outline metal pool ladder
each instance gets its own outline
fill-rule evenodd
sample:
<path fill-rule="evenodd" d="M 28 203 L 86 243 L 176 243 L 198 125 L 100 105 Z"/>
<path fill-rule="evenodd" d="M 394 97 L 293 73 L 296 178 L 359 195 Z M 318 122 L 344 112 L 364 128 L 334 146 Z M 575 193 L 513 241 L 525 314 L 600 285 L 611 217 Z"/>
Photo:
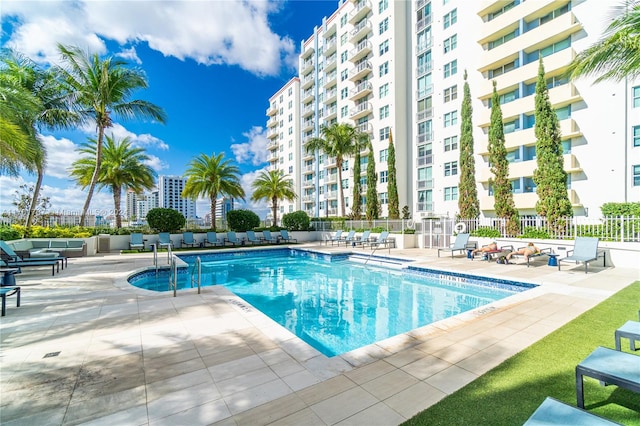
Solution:
<path fill-rule="evenodd" d="M 176 258 L 177 257 L 173 256 L 170 259 L 170 267 L 169 286 L 169 290 L 173 289 L 173 296 L 176 297 L 177 295 L 177 263 Z"/>
<path fill-rule="evenodd" d="M 191 287 L 193 288 L 195 282 L 197 284 L 198 292 L 199 295 L 201 292 L 201 259 L 198 255 L 194 264 L 191 269 Z M 197 272 L 197 276 L 195 273 L 193 272 Z"/>

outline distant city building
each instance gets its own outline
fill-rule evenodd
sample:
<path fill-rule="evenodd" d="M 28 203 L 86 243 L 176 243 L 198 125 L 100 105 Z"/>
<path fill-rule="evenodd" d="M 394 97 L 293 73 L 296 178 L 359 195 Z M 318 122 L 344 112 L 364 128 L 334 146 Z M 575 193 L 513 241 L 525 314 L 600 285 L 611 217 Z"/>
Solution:
<path fill-rule="evenodd" d="M 575 55 L 599 40 L 607 24 L 613 3 L 593 0 L 575 1 L 560 0 L 512 1 L 489 0 L 477 2 L 454 0 L 439 1 L 340 0 L 334 13 L 316 26 L 308 39 L 301 42 L 298 74 L 270 97 L 266 113 L 270 168 L 281 170 L 292 177 L 298 198 L 292 202 L 282 201 L 281 212 L 302 210 L 315 217 L 347 215 L 352 211 L 354 178 L 361 180 L 361 201 L 366 202 L 368 148 L 362 152 L 360 176 L 353 177 L 353 157 L 346 157 L 341 172 L 347 212 L 339 211 L 338 172 L 335 159 L 322 152 L 306 153 L 305 144 L 310 138 L 320 137 L 322 127 L 338 122 L 349 123 L 370 136 L 376 165 L 377 179 L 376 187 L 383 218 L 388 214 L 388 146 L 391 133 L 396 153 L 397 182 L 400 208 L 408 206 L 413 218 L 437 215 L 455 216 L 458 206 L 460 114 L 466 70 L 472 96 L 477 190 L 483 217 L 495 216 L 488 148 L 492 90 L 495 81 L 501 105 L 514 202 L 521 215 L 534 215 L 537 197 L 533 174 L 537 168 L 534 105 L 539 56 L 543 58 L 550 100 L 560 123 L 568 195 L 576 215 L 598 214 L 604 202 L 640 202 L 640 80 L 593 84 L 593 77 L 568 81 L 563 75 Z"/>
<path fill-rule="evenodd" d="M 46 226 L 52 227 L 55 226 L 80 226 L 80 215 L 67 215 L 52 213 L 48 213 L 46 216 Z M 105 225 L 109 225 L 108 221 L 106 221 L 104 217 L 100 216 L 90 215 L 85 216 L 85 226 L 90 227 Z"/>
<path fill-rule="evenodd" d="M 182 197 L 182 192 L 184 189 L 187 179 L 180 176 L 160 176 L 158 182 L 158 207 L 173 209 L 183 214 L 186 219 L 196 219 L 196 202 L 190 199 Z"/>
<path fill-rule="evenodd" d="M 146 220 L 146 216 L 149 211 L 150 210 L 159 206 L 159 201 L 158 190 L 150 193 L 137 194 L 132 191 L 128 191 L 126 195 L 126 205 L 124 219 L 133 223 L 141 223 Z"/>

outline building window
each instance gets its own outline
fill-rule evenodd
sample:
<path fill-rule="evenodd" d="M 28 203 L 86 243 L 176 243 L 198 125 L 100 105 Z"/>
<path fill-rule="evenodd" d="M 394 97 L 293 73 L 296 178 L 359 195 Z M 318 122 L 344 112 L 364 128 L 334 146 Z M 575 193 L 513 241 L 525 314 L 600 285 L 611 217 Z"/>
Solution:
<path fill-rule="evenodd" d="M 388 181 L 388 171 L 381 171 L 379 177 L 379 182 L 382 183 L 387 183 Z"/>
<path fill-rule="evenodd" d="M 498 38 L 498 39 L 491 41 L 488 44 L 488 50 L 491 50 L 505 43 L 506 42 L 511 40 L 518 36 L 518 29 L 516 29 L 511 32 Z"/>
<path fill-rule="evenodd" d="M 386 18 L 380 22 L 379 27 L 379 34 L 383 34 L 387 29 L 388 31 L 388 18 Z"/>
<path fill-rule="evenodd" d="M 452 161 L 454 162 L 449 162 L 444 164 L 444 175 L 446 176 L 450 176 L 457 175 L 457 171 L 458 165 L 457 161 Z"/>
<path fill-rule="evenodd" d="M 633 107 L 636 108 L 640 108 L 640 86 L 637 86 L 632 89 L 633 91 Z"/>
<path fill-rule="evenodd" d="M 387 105 L 384 106 L 379 109 L 380 120 L 388 117 L 389 115 L 389 106 Z"/>
<path fill-rule="evenodd" d="M 340 96 L 341 100 L 347 98 L 349 94 L 349 92 L 348 88 L 342 88 L 340 94 Z"/>
<path fill-rule="evenodd" d="M 379 153 L 380 163 L 386 162 L 388 158 L 388 149 L 381 149 Z"/>
<path fill-rule="evenodd" d="M 633 186 L 640 186 L 640 165 L 634 165 L 633 168 Z"/>
<path fill-rule="evenodd" d="M 453 50 L 457 47 L 457 35 L 454 35 L 444 40 L 443 46 L 443 50 L 445 54 Z"/>
<path fill-rule="evenodd" d="M 633 146 L 636 147 L 640 147 L 640 126 L 634 126 L 633 129 Z"/>
<path fill-rule="evenodd" d="M 379 66 L 379 76 L 381 77 L 387 74 L 388 72 L 388 61 Z"/>
<path fill-rule="evenodd" d="M 382 140 L 388 139 L 389 137 L 390 128 L 388 126 L 379 130 L 379 139 Z"/>
<path fill-rule="evenodd" d="M 444 103 L 457 99 L 457 85 L 455 85 L 444 90 Z"/>
<path fill-rule="evenodd" d="M 444 77 L 446 78 L 451 76 L 457 73 L 457 60 L 455 60 L 447 64 L 445 64 L 444 69 Z"/>
<path fill-rule="evenodd" d="M 458 188 L 459 187 L 456 186 L 452 187 L 448 187 L 444 188 L 444 200 L 447 201 L 454 201 L 458 199 Z"/>
<path fill-rule="evenodd" d="M 388 193 L 386 192 L 379 194 L 379 200 L 381 205 L 389 204 L 388 203 Z"/>
<path fill-rule="evenodd" d="M 444 127 L 448 127 L 456 125 L 457 123 L 458 116 L 457 115 L 457 111 L 458 110 L 447 113 L 444 114 Z"/>
<path fill-rule="evenodd" d="M 388 0 L 380 0 L 379 3 L 379 13 L 381 13 L 388 8 Z"/>
<path fill-rule="evenodd" d="M 458 136 L 451 136 L 453 137 L 448 137 L 444 139 L 444 148 L 445 152 L 452 151 L 458 149 Z"/>
<path fill-rule="evenodd" d="M 382 98 L 388 95 L 389 88 L 389 84 L 387 83 L 386 83 L 379 87 L 379 97 Z"/>
<path fill-rule="evenodd" d="M 379 55 L 381 56 L 389 50 L 389 42 L 390 41 L 386 40 L 384 42 L 380 44 L 379 49 Z"/>
<path fill-rule="evenodd" d="M 519 67 L 517 59 L 512 62 L 503 65 L 494 69 L 490 70 L 488 74 L 490 78 L 494 78 L 512 70 Z"/>
<path fill-rule="evenodd" d="M 348 114 L 348 106 L 344 106 L 342 107 L 341 108 L 341 118 L 343 118 L 347 116 Z"/>
<path fill-rule="evenodd" d="M 340 26 L 343 27 L 346 25 L 348 17 L 347 15 L 342 15 L 340 19 Z"/>
<path fill-rule="evenodd" d="M 444 15 L 444 20 L 443 18 L 444 23 L 444 27 L 445 29 L 449 27 L 457 22 L 457 9 L 455 9 L 450 12 Z"/>
<path fill-rule="evenodd" d="M 346 70 L 341 71 L 341 81 L 347 80 L 349 72 L 348 69 L 344 69 Z"/>
<path fill-rule="evenodd" d="M 340 63 L 343 63 L 348 60 L 348 53 L 347 51 L 340 53 Z"/>
<path fill-rule="evenodd" d="M 342 34 L 340 38 L 340 46 L 344 46 L 347 43 L 348 39 L 348 34 L 346 33 L 344 34 Z"/>

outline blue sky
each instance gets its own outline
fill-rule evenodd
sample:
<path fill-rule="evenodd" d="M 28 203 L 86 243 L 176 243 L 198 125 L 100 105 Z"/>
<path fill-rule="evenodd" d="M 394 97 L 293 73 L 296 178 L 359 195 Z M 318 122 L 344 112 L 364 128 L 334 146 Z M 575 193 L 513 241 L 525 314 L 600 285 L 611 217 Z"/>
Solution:
<path fill-rule="evenodd" d="M 248 201 L 242 208 L 251 208 L 264 217 L 267 212 L 267 204 L 253 205 L 249 200 L 251 183 L 255 175 L 267 166 L 266 112 L 269 97 L 297 73 L 297 59 L 301 40 L 309 37 L 325 16 L 330 16 L 338 6 L 338 0 L 267 1 L 263 0 L 220 0 L 172 1 L 158 0 L 100 1 L 90 0 L 48 1 L 2 0 L 1 16 L 2 22 L 1 47 L 10 47 L 45 65 L 58 61 L 56 43 L 74 45 L 91 52 L 121 57 L 146 71 L 150 87 L 136 96 L 163 107 L 168 114 L 168 124 L 117 120 L 108 131 L 118 138 L 130 137 L 136 145 L 145 148 L 158 175 L 182 175 L 191 159 L 203 152 L 207 154 L 223 152 L 239 166 Z M 67 169 L 77 157 L 76 147 L 96 135 L 93 127 L 71 132 L 43 131 L 41 136 L 49 155 L 42 195 L 51 198 L 52 210 L 59 212 L 80 212 L 85 199 L 85 193 L 68 178 Z M 10 210 L 15 191 L 22 183 L 35 183 L 35 175 L 23 174 L 17 178 L 0 176 L 0 211 Z M 106 215 L 113 210 L 112 194 L 105 190 L 93 196 L 91 211 Z M 198 200 L 198 216 L 208 213 L 208 200 Z"/>

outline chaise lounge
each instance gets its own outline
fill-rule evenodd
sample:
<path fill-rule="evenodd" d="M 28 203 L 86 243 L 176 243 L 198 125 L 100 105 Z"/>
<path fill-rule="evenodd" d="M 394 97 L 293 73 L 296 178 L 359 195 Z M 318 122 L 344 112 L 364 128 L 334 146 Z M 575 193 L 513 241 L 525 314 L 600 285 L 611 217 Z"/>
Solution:
<path fill-rule="evenodd" d="M 440 257 L 440 251 L 447 251 L 451 252 L 451 257 L 453 258 L 455 252 L 464 252 L 470 249 L 475 248 L 475 243 L 469 243 L 469 239 L 470 235 L 469 233 L 459 233 L 456 237 L 455 241 L 450 247 L 444 248 L 438 248 L 438 257 Z"/>
<path fill-rule="evenodd" d="M 579 408 L 574 407 L 550 397 L 547 397 L 531 416 L 523 426 L 566 425 L 590 425 L 594 426 L 619 425 L 619 423 L 614 422 L 599 416 L 593 414 Z"/>
<path fill-rule="evenodd" d="M 1 307 L 1 316 L 5 316 L 6 310 L 6 297 L 16 294 L 17 303 L 16 304 L 17 307 L 20 307 L 20 297 L 21 289 L 18 285 L 14 287 L 0 287 Z"/>
<path fill-rule="evenodd" d="M 580 262 L 584 263 L 585 267 L 585 273 L 588 273 L 588 263 L 602 257 L 603 259 L 603 266 L 606 266 L 606 255 L 604 251 L 598 251 L 598 247 L 599 239 L 595 237 L 576 237 L 573 250 L 569 250 L 568 253 L 573 253 L 567 257 L 558 259 L 558 270 L 561 270 L 561 262 L 573 261 L 576 265 Z"/>

